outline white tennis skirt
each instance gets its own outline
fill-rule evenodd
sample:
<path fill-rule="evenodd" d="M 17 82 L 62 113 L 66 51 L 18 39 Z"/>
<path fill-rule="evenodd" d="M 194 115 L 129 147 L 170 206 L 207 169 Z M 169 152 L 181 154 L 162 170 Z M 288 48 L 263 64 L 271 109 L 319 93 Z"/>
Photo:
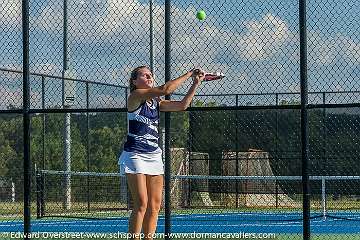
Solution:
<path fill-rule="evenodd" d="M 164 174 L 164 166 L 162 160 L 162 152 L 158 151 L 151 153 L 139 153 L 129 152 L 123 151 L 119 159 L 120 174 L 123 175 L 128 174 L 126 173 L 133 174 L 159 175 Z"/>

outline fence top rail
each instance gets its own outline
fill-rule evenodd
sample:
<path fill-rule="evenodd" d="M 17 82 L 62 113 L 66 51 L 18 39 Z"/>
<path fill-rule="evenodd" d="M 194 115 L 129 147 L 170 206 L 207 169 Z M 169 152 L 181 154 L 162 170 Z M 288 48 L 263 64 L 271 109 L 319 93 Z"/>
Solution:
<path fill-rule="evenodd" d="M 80 79 L 74 78 L 70 78 L 58 76 L 51 75 L 47 74 L 39 73 L 30 73 L 30 75 L 42 77 L 49 78 L 69 80 L 70 81 L 86 83 L 98 85 L 108 86 L 121 88 L 128 89 L 128 87 L 114 84 L 98 82 L 94 81 Z M 0 68 L 0 71 L 6 72 L 17 73 L 22 74 L 23 72 L 19 70 L 8 69 L 4 68 Z"/>

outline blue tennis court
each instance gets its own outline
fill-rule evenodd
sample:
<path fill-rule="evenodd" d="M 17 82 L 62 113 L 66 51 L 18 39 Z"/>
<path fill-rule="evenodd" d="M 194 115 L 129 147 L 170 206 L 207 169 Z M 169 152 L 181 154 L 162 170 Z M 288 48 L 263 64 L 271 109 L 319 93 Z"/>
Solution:
<path fill-rule="evenodd" d="M 291 234 L 297 234 L 302 233 L 302 226 L 301 213 L 295 213 L 291 212 L 278 214 L 258 213 L 247 213 L 208 214 L 194 214 L 174 215 L 172 218 L 172 232 L 177 233 L 193 233 L 191 232 L 206 233 L 214 232 L 221 233 L 236 233 L 240 232 Z M 32 221 L 32 232 L 102 232 L 106 233 L 117 232 L 127 232 L 128 218 L 125 217 L 121 218 L 97 219 L 52 219 L 48 218 Z M 336 216 L 330 216 L 324 219 L 321 215 L 314 213 L 311 216 L 311 232 L 317 234 L 360 234 L 360 215 L 351 213 L 341 212 L 336 212 Z M 0 226 L 1 232 L 18 232 L 23 230 L 23 221 L 1 221 Z M 157 231 L 164 232 L 164 218 L 162 215 L 159 219 Z"/>

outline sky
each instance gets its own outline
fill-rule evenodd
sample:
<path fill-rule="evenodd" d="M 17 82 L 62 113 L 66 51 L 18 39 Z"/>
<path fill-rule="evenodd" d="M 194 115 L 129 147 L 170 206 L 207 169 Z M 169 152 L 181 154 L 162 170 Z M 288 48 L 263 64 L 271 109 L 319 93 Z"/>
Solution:
<path fill-rule="evenodd" d="M 195 67 L 200 67 L 206 71 L 221 71 L 227 76 L 223 81 L 201 84 L 198 94 L 233 94 L 256 93 L 294 93 L 300 91 L 299 70 L 299 46 L 298 1 L 258 0 L 207 0 L 200 1 L 172 0 L 171 17 L 171 74 L 173 79 Z M 149 65 L 150 48 L 149 33 L 149 3 L 143 0 L 68 0 L 68 47 L 69 67 L 77 78 L 127 86 L 130 70 L 139 65 Z M 360 90 L 360 43 L 359 18 L 360 2 L 353 0 L 334 1 L 328 0 L 315 0 L 308 3 L 308 75 L 310 91 L 337 91 Z M 30 0 L 30 68 L 32 72 L 61 76 L 63 47 L 62 36 L 63 17 L 62 13 L 63 5 L 61 0 Z M 3 0 L 0 4 L 0 67 L 20 70 L 22 66 L 21 17 L 21 0 Z M 154 1 L 154 52 L 155 60 L 154 73 L 158 84 L 164 83 L 164 1 Z M 21 102 L 21 78 L 18 74 L 0 73 L 0 108 L 10 103 Z M 107 105 L 123 104 L 123 95 L 118 93 L 117 89 L 109 88 L 105 90 L 99 90 L 98 97 Z M 34 105 L 38 105 L 41 98 L 40 84 L 34 84 L 32 93 Z M 60 88 L 55 84 L 47 88 L 52 92 L 53 100 L 49 99 L 52 104 L 57 104 Z M 275 102 L 275 96 L 260 100 L 250 95 L 244 102 Z M 340 94 L 328 101 L 348 101 L 359 100 L 359 94 L 349 99 Z M 195 16 L 199 9 L 205 10 L 207 14 L 205 21 L 198 21 Z M 184 94 L 191 83 L 191 80 L 177 91 Z M 77 88 L 80 96 L 84 91 L 84 86 L 80 84 Z M 293 98 L 295 95 L 283 95 L 284 98 Z M 233 104 L 229 97 L 229 104 Z"/>

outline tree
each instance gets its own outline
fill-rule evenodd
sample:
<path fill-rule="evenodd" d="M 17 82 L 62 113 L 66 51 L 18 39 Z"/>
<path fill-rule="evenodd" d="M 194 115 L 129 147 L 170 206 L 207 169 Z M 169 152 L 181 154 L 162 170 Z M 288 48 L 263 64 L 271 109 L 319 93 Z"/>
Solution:
<path fill-rule="evenodd" d="M 123 143 L 125 141 L 127 132 L 123 128 L 118 127 L 118 126 L 112 129 L 108 127 L 105 127 L 98 129 L 91 130 L 90 134 L 91 136 L 91 154 L 90 159 L 91 171 L 102 172 L 118 172 L 118 162 L 119 152 L 121 151 L 120 147 Z"/>

